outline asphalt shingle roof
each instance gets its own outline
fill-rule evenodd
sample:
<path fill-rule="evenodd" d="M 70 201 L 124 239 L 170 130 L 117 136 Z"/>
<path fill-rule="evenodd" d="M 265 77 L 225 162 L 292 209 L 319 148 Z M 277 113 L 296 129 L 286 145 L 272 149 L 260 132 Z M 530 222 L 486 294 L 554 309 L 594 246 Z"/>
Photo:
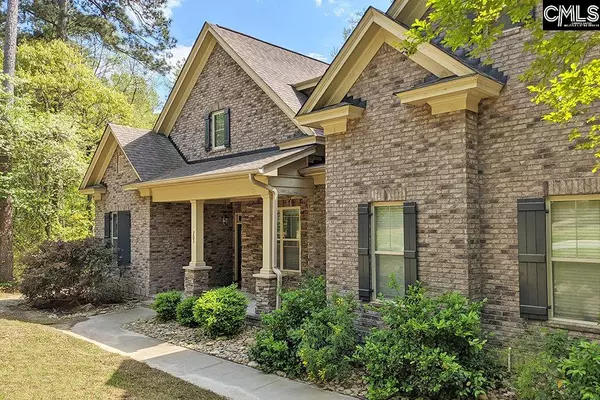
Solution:
<path fill-rule="evenodd" d="M 112 124 L 108 124 L 111 130 L 142 181 L 146 181 L 151 179 L 168 171 L 183 167 L 186 163 L 169 139 L 164 135 L 145 129 L 140 129 Z"/>
<path fill-rule="evenodd" d="M 298 112 L 308 96 L 292 88 L 293 84 L 322 76 L 328 67 L 327 63 L 309 57 L 260 40 L 232 30 L 216 25 L 211 25 L 215 30 L 227 43 L 294 112 Z"/>
<path fill-rule="evenodd" d="M 229 157 L 217 159 L 207 159 L 199 162 L 195 162 L 165 173 L 150 180 L 153 181 L 159 181 L 163 180 L 187 177 L 199 177 L 232 172 L 255 171 L 262 167 L 288 156 L 296 154 L 307 149 L 307 145 L 303 147 L 297 148 L 282 151 L 277 148 L 270 149 L 258 152 L 242 154 L 237 156 L 233 155 Z"/>

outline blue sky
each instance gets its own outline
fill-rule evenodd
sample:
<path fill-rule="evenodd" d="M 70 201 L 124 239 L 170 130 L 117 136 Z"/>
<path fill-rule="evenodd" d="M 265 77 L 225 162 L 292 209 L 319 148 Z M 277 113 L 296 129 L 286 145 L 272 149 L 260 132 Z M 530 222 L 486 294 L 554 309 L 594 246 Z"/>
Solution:
<path fill-rule="evenodd" d="M 217 0 L 169 0 L 169 8 L 167 12 L 172 17 L 172 33 L 178 41 L 178 45 L 173 51 L 173 61 L 186 57 L 205 21 L 221 25 L 301 53 L 330 62 L 332 50 L 339 49 L 342 43 L 342 32 L 352 14 L 360 12 L 370 5 L 385 11 L 390 5 L 390 0 Z"/>

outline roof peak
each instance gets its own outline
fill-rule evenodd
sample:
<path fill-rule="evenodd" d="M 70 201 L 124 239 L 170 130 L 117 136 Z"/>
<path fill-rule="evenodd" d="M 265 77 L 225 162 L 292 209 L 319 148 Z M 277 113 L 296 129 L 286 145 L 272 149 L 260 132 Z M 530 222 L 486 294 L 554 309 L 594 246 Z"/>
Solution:
<path fill-rule="evenodd" d="M 297 55 L 308 59 L 314 61 L 321 63 L 325 65 L 329 65 L 329 63 L 301 53 L 297 51 L 286 48 L 280 45 L 275 44 L 267 41 L 245 33 L 217 24 L 208 23 L 209 25 L 226 30 L 239 35 L 244 36 L 248 38 L 265 44 Z"/>

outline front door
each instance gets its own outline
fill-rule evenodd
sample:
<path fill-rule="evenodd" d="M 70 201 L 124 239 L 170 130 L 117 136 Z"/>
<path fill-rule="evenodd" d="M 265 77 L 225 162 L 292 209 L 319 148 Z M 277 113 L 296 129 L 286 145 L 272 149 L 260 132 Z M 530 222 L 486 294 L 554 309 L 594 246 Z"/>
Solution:
<path fill-rule="evenodd" d="M 241 288 L 242 278 L 242 226 L 241 215 L 237 214 L 235 216 L 236 223 L 235 226 L 235 276 L 238 287 Z"/>

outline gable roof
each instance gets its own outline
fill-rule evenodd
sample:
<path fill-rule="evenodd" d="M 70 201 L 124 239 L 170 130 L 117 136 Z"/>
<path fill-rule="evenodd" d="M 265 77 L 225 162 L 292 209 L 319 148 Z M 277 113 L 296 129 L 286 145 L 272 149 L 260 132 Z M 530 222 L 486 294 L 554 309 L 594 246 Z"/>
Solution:
<path fill-rule="evenodd" d="M 148 130 L 112 124 L 108 124 L 82 182 L 81 189 L 99 184 L 117 146 L 122 150 L 140 181 L 146 181 L 174 169 L 181 168 L 187 164 L 167 137 Z"/>
<path fill-rule="evenodd" d="M 317 78 L 323 74 L 328 67 L 326 63 L 217 25 L 205 23 L 155 125 L 154 131 L 169 135 L 182 108 L 187 100 L 215 45 L 221 46 L 234 60 L 304 133 L 313 134 L 310 129 L 299 126 L 293 118 L 308 96 L 296 90 L 293 85 L 299 82 Z"/>
<path fill-rule="evenodd" d="M 394 46 L 403 39 L 407 28 L 391 18 L 383 12 L 372 7 L 369 7 L 317 85 L 309 98 L 300 109 L 298 115 L 306 114 L 317 109 L 339 103 L 346 95 L 348 91 L 377 52 L 384 43 Z M 473 73 L 473 68 L 430 43 L 425 43 L 418 48 L 417 53 L 408 57 L 413 61 L 439 78 L 468 75 Z"/>

